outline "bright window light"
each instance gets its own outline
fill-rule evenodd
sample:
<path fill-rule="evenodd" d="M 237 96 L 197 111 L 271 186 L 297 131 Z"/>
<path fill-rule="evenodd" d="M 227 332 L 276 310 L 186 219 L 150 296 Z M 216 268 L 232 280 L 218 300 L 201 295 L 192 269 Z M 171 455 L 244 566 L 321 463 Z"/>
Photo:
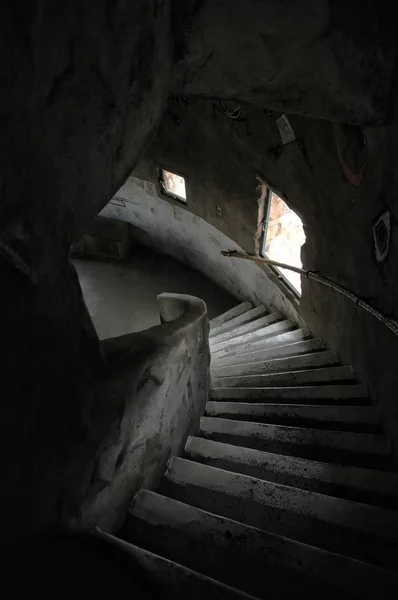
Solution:
<path fill-rule="evenodd" d="M 299 216 L 279 197 L 271 191 L 269 195 L 268 214 L 264 228 L 263 249 L 262 251 L 263 255 L 272 260 L 283 263 L 302 268 L 301 255 L 301 247 L 304 243 L 306 239 L 302 222 Z M 299 295 L 301 293 L 301 275 L 286 269 L 275 268 Z"/>
<path fill-rule="evenodd" d="M 166 170 L 162 169 L 161 174 L 161 182 L 164 193 L 174 198 L 176 198 L 184 202 L 187 201 L 185 180 L 184 177 Z"/>

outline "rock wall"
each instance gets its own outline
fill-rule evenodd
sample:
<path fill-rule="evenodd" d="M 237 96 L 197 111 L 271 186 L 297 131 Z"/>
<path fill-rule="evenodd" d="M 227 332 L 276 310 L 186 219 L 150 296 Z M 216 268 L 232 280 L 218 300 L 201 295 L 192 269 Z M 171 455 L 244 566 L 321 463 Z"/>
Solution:
<path fill-rule="evenodd" d="M 0 9 L 2 90 L 0 104 L 2 138 L 1 151 L 0 255 L 2 360 L 1 387 L 2 411 L 2 434 L 1 469 L 3 486 L 0 526 L 2 530 L 37 527 L 62 519 L 64 513 L 76 511 L 84 497 L 85 481 L 91 464 L 84 465 L 79 454 L 88 442 L 90 424 L 87 418 L 103 363 L 98 340 L 86 310 L 77 278 L 68 261 L 69 246 L 83 229 L 86 222 L 104 206 L 130 173 L 148 138 L 159 122 L 167 94 L 171 55 L 169 27 L 169 2 L 165 0 L 129 2 L 68 2 L 56 6 L 42 0 L 37 0 L 22 8 L 19 2 L 3 2 Z"/>
<path fill-rule="evenodd" d="M 179 58 L 173 72 L 173 91 L 181 95 L 242 101 L 276 110 L 316 117 L 362 124 L 382 122 L 386 114 L 394 55 L 395 24 L 391 21 L 384 2 L 353 0 L 247 0 L 233 3 L 228 0 L 203 0 L 194 4 L 190 19 L 186 19 L 183 38 L 178 38 Z"/>

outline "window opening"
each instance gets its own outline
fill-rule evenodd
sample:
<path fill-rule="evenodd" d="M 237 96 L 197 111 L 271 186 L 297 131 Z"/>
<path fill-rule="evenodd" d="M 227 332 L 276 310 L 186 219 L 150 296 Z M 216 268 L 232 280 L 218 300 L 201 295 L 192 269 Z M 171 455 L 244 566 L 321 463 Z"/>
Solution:
<path fill-rule="evenodd" d="M 286 203 L 286 202 L 270 190 L 268 196 L 268 204 L 264 226 L 264 232 L 262 248 L 262 255 L 267 258 L 279 262 L 302 268 L 301 255 L 301 248 L 305 241 L 305 235 L 302 220 Z M 293 288 L 297 294 L 301 295 L 301 275 L 295 272 L 275 266 L 275 270 L 280 274 L 287 284 Z"/>
<path fill-rule="evenodd" d="M 162 192 L 171 197 L 179 200 L 186 203 L 187 201 L 185 180 L 182 176 L 164 169 L 161 169 L 161 178 Z"/>

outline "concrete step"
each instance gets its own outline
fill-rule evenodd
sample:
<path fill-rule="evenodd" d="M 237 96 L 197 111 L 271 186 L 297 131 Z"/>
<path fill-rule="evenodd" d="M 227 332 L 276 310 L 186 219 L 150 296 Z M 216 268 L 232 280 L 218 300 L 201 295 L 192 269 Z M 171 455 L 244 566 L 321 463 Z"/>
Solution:
<path fill-rule="evenodd" d="M 213 326 L 211 330 L 211 335 L 214 336 L 236 328 L 237 327 L 250 322 L 260 317 L 265 316 L 268 312 L 264 306 L 260 305 L 253 308 L 231 319 L 219 326 L 215 327 Z"/>
<path fill-rule="evenodd" d="M 252 353 L 259 351 L 263 351 L 299 341 L 303 341 L 309 337 L 309 331 L 305 329 L 296 329 L 296 330 L 271 336 L 267 339 L 260 340 L 240 345 L 230 347 L 226 347 L 218 350 L 212 349 L 212 360 L 218 361 L 221 359 L 228 357 L 237 356 L 241 359 Z M 244 359 L 239 362 L 250 362 Z"/>
<path fill-rule="evenodd" d="M 212 357 L 211 367 L 213 372 L 226 367 L 236 366 L 241 368 L 247 365 L 254 369 L 253 365 L 266 362 L 290 357 L 295 358 L 301 355 L 306 355 L 324 350 L 325 346 L 323 340 L 318 338 L 303 341 L 288 343 L 250 353 L 235 355 L 229 357 L 223 358 Z"/>
<path fill-rule="evenodd" d="M 322 590 L 322 598 L 329 600 L 355 598 L 374 600 L 374 597 L 387 597 L 391 591 L 397 587 L 398 579 L 397 573 L 354 560 L 295 541 L 219 516 L 155 493 L 142 490 L 136 497 L 131 507 L 124 534 L 133 541 L 169 558 L 254 594 L 260 598 L 278 600 L 286 600 L 297 598 L 301 592 L 308 595 L 308 590 L 316 586 Z"/>
<path fill-rule="evenodd" d="M 254 331 L 249 332 L 223 340 L 219 340 L 220 336 L 210 340 L 211 353 L 215 353 L 227 348 L 233 353 L 233 349 L 237 350 L 253 343 L 267 340 L 279 334 L 298 328 L 292 320 L 280 320 Z"/>
<path fill-rule="evenodd" d="M 267 424 L 248 421 L 211 417 L 202 417 L 200 424 L 200 435 L 205 438 L 248 448 L 253 448 L 267 452 L 284 454 L 342 464 L 377 465 L 382 468 L 388 464 L 390 457 L 390 445 L 384 435 L 376 434 L 314 429 L 309 428 Z"/>
<path fill-rule="evenodd" d="M 218 316 L 211 320 L 209 324 L 211 330 L 222 325 L 228 321 L 254 308 L 250 302 L 244 302 L 239 304 L 222 314 Z"/>
<path fill-rule="evenodd" d="M 246 594 L 167 559 L 152 553 L 144 549 L 104 532 L 95 534 L 108 543 L 113 545 L 122 556 L 129 555 L 134 566 L 138 565 L 146 575 L 152 592 L 144 597 L 150 599 L 156 594 L 162 597 L 165 593 L 170 595 L 173 599 L 182 600 L 190 599 L 203 600 L 203 598 L 215 600 L 223 599 L 227 600 L 255 600 L 254 597 Z M 132 569 L 131 586 L 132 591 L 136 589 L 136 580 Z M 136 593 L 132 595 L 137 597 Z"/>
<path fill-rule="evenodd" d="M 187 441 L 185 449 L 186 457 L 192 460 L 220 468 L 291 486 L 366 503 L 379 505 L 390 508 L 398 509 L 398 474 L 394 473 L 350 466 L 339 465 L 260 451 L 255 449 L 228 444 L 203 438 L 190 436 Z"/>
<path fill-rule="evenodd" d="M 351 367 L 345 366 L 336 366 L 327 368 L 308 369 L 296 371 L 289 371 L 278 373 L 231 377 L 216 378 L 212 377 L 212 386 L 216 388 L 219 387 L 257 387 L 255 388 L 274 386 L 293 386 L 311 383 L 312 384 L 322 384 L 339 381 L 355 381 L 355 376 Z"/>
<path fill-rule="evenodd" d="M 275 359 L 267 361 L 236 365 L 230 367 L 212 368 L 212 378 L 223 381 L 225 377 L 227 382 L 229 378 L 242 377 L 249 377 L 255 375 L 262 375 L 307 369 L 337 365 L 339 361 L 337 354 L 329 351 L 323 351 L 307 354 Z"/>
<path fill-rule="evenodd" d="M 206 415 L 212 417 L 218 417 L 263 423 L 285 424 L 291 426 L 300 426 L 355 431 L 381 430 L 380 412 L 376 407 L 320 405 L 256 403 L 224 402 L 209 401 L 206 406 Z"/>
<path fill-rule="evenodd" d="M 262 403 L 285 401 L 309 404 L 319 404 L 319 400 L 327 400 L 328 404 L 359 405 L 369 405 L 368 392 L 366 386 L 359 384 L 336 384 L 334 385 L 298 386 L 263 387 L 257 388 L 250 387 L 218 388 L 211 389 L 211 398 L 215 400 L 223 399 L 230 400 L 236 399 L 243 401 L 257 401 Z"/>
<path fill-rule="evenodd" d="M 162 489 L 168 495 L 180 501 L 231 519 L 293 539 L 348 556 L 390 568 L 398 569 L 398 512 L 382 508 L 282 485 L 179 458 L 172 458 L 167 468 Z"/>
<path fill-rule="evenodd" d="M 282 314 L 278 312 L 274 312 L 270 314 L 245 324 L 241 326 L 217 335 L 210 334 L 210 345 L 215 344 L 228 339 L 232 339 L 240 336 L 246 334 L 259 330 L 278 321 L 283 320 Z"/>

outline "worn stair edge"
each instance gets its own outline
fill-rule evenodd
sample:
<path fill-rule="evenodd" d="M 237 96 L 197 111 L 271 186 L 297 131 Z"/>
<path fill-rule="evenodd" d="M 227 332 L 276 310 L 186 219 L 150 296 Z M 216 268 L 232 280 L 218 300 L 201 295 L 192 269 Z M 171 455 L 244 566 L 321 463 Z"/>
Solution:
<path fill-rule="evenodd" d="M 380 416 L 380 412 L 377 407 L 347 406 L 310 405 L 298 404 L 273 404 L 226 402 L 221 402 L 209 401 L 206 406 L 206 416 L 231 418 L 240 417 L 262 418 L 281 417 L 292 418 L 330 423 L 338 423 L 372 425 L 379 425 L 381 421 Z"/>
<path fill-rule="evenodd" d="M 293 386 L 311 383 L 319 384 L 340 381 L 355 381 L 355 376 L 352 368 L 348 366 L 336 366 L 332 367 L 313 369 L 308 369 L 296 371 L 288 371 L 279 373 L 232 377 L 220 379 L 212 377 L 212 387 L 267 387 L 275 385 Z"/>
<path fill-rule="evenodd" d="M 245 373 L 254 372 L 263 365 L 270 363 L 270 369 L 272 369 L 276 361 L 310 356 L 313 354 L 321 354 L 326 353 L 323 339 L 317 338 L 316 339 L 301 341 L 293 343 L 283 344 L 267 350 L 244 355 L 239 355 L 224 359 L 217 359 L 212 356 L 211 367 L 212 373 L 226 374 L 230 371 L 224 371 L 224 369 L 239 368 Z"/>
<path fill-rule="evenodd" d="M 226 399 L 265 400 L 270 399 L 277 400 L 281 399 L 302 400 L 318 399 L 333 400 L 368 399 L 368 391 L 365 385 L 359 384 L 338 384 L 334 385 L 302 386 L 261 387 L 257 388 L 253 387 L 215 388 L 211 389 L 211 399 Z"/>
<path fill-rule="evenodd" d="M 185 486 L 192 486 L 225 495 L 227 505 L 229 497 L 239 498 L 243 511 L 250 512 L 253 505 L 274 508 L 308 518 L 313 521 L 322 522 L 356 532 L 369 534 L 377 538 L 398 542 L 398 512 L 376 506 L 364 504 L 311 491 L 299 489 L 237 473 L 235 473 L 174 456 L 169 462 L 165 475 L 165 479 L 175 484 Z M 262 528 L 262 523 L 249 523 L 253 525 Z"/>
<path fill-rule="evenodd" d="M 260 339 L 250 339 L 245 342 L 235 338 L 240 342 L 231 344 L 230 345 L 229 340 L 211 348 L 212 356 L 218 359 L 227 356 L 246 354 L 259 350 L 263 350 L 289 343 L 307 339 L 310 335 L 308 329 L 291 329 L 290 321 L 283 321 L 267 327 L 268 333 L 263 335 Z M 247 335 L 253 336 L 260 332 L 255 332 Z M 277 325 L 280 329 L 274 329 Z"/>
<path fill-rule="evenodd" d="M 232 319 L 237 316 L 250 310 L 254 307 L 250 302 L 246 301 L 235 306 L 234 307 L 211 320 L 209 324 L 211 329 L 213 329 Z"/>
<path fill-rule="evenodd" d="M 241 346 L 259 341 L 260 340 L 264 341 L 279 334 L 294 329 L 298 329 L 294 322 L 288 319 L 282 319 L 255 330 L 231 337 L 223 340 L 218 337 L 209 340 L 212 352 L 218 352 L 222 349 L 227 348 L 233 349 L 237 346 Z"/>
<path fill-rule="evenodd" d="M 211 346 L 212 345 L 228 339 L 232 339 L 241 335 L 250 333 L 261 329 L 278 321 L 283 320 L 283 315 L 278 312 L 274 312 L 270 314 L 243 325 L 231 330 L 215 335 L 211 333 L 209 341 Z"/>
<path fill-rule="evenodd" d="M 212 328 L 211 332 L 212 336 L 234 329 L 239 326 L 252 321 L 267 314 L 267 310 L 263 305 L 259 305 L 246 312 L 243 313 L 229 320 L 225 323 L 215 328 Z"/>
<path fill-rule="evenodd" d="M 215 435 L 227 435 L 246 443 L 247 447 L 259 442 L 291 445 L 296 446 L 312 446 L 317 449 L 326 449 L 374 456 L 387 457 L 390 453 L 390 446 L 385 436 L 369 433 L 362 433 L 328 430 L 261 423 L 214 417 L 202 417 L 200 423 L 200 432 L 202 436 Z"/>
<path fill-rule="evenodd" d="M 139 564 L 148 575 L 148 581 L 153 587 L 160 588 L 156 591 L 162 593 L 167 589 L 172 593 L 174 598 L 183 600 L 187 598 L 201 600 L 205 598 L 211 600 L 229 599 L 256 600 L 254 597 L 175 562 L 104 532 L 99 531 L 95 534 L 133 558 L 135 563 Z M 134 578 L 132 577 L 132 589 L 134 592 Z"/>
<path fill-rule="evenodd" d="M 328 463 L 267 452 L 199 437 L 189 436 L 185 447 L 185 451 L 189 459 L 201 462 L 218 461 L 213 466 L 236 471 L 242 468 L 248 470 L 241 472 L 255 477 L 267 479 L 270 474 L 290 477 L 296 479 L 307 480 L 310 487 L 311 481 L 332 486 L 339 486 L 376 495 L 387 496 L 398 500 L 398 474 L 389 472 L 372 469 Z M 231 466 L 227 469 L 226 464 Z"/>
<path fill-rule="evenodd" d="M 269 569 L 272 578 L 273 570 L 285 569 L 293 580 L 294 586 L 296 573 L 305 577 L 304 591 L 308 590 L 310 585 L 325 585 L 325 592 L 329 587 L 334 590 L 349 591 L 353 589 L 362 598 L 373 600 L 376 594 L 380 597 L 386 597 L 398 584 L 398 574 L 388 570 L 296 541 L 223 517 L 219 516 L 168 497 L 142 489 L 136 496 L 130 509 L 130 514 L 133 519 L 132 526 L 127 528 L 127 534 L 134 540 L 137 536 L 136 519 L 145 526 L 142 538 L 144 543 L 178 557 L 181 562 L 196 562 L 195 568 L 218 568 L 221 574 L 230 581 L 236 579 L 240 573 L 246 573 L 245 582 L 252 583 L 251 573 L 258 578 L 260 589 L 264 589 L 264 577 L 266 583 Z M 270 594 L 267 585 L 264 599 Z M 283 588 L 284 580 L 279 584 Z M 212 550 L 209 555 L 209 545 Z"/>

